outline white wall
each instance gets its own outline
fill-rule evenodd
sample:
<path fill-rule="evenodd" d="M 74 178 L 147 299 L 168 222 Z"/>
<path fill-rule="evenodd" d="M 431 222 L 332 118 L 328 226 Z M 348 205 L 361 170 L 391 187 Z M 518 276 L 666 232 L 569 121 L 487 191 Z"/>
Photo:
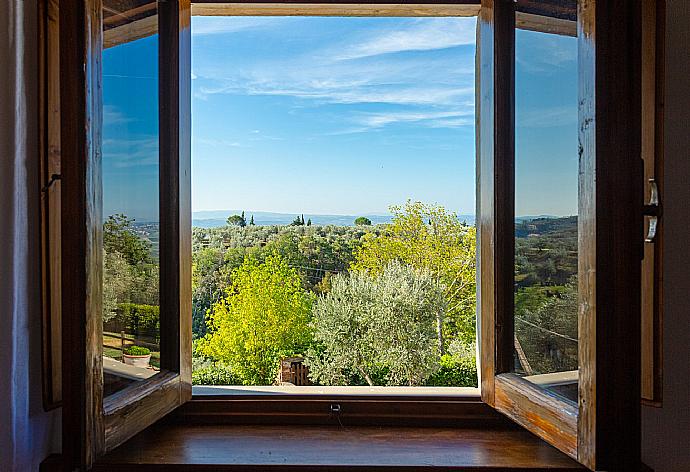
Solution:
<path fill-rule="evenodd" d="M 38 268 L 39 240 L 37 234 L 38 215 L 37 110 L 36 78 L 37 74 L 37 16 L 35 0 L 1 0 L 0 5 L 0 471 L 33 471 L 48 454 L 59 449 L 60 424 L 59 412 L 45 413 L 42 408 L 41 385 L 40 282 Z"/>
<path fill-rule="evenodd" d="M 642 417 L 643 461 L 657 472 L 690 471 L 690 0 L 667 0 L 665 131 L 664 193 L 662 202 L 664 209 L 664 257 L 663 370 L 663 408 L 643 407 Z"/>

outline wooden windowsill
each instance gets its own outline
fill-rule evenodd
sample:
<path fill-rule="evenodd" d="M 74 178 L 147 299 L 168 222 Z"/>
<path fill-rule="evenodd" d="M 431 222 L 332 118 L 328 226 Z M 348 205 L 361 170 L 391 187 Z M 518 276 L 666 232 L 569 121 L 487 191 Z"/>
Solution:
<path fill-rule="evenodd" d="M 101 459 L 93 469 L 97 471 L 180 470 L 247 471 L 251 470 L 312 471 L 356 470 L 487 470 L 560 471 L 583 470 L 579 464 L 528 432 L 517 428 L 498 429 L 458 428 L 382 427 L 362 426 L 352 427 L 330 426 L 300 426 L 167 424 L 159 423 L 142 432 Z"/>

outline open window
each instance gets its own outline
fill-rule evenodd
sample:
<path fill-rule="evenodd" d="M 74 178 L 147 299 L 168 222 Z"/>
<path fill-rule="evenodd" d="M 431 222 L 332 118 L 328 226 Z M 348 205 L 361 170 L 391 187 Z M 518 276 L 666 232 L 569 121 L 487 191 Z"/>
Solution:
<path fill-rule="evenodd" d="M 639 455 L 639 347 L 640 325 L 631 313 L 639 313 L 642 206 L 639 111 L 640 98 L 635 79 L 639 73 L 640 51 L 636 32 L 639 11 L 623 2 L 519 1 L 515 2 L 484 1 L 480 15 L 480 123 L 479 140 L 480 326 L 482 398 L 501 412 L 592 469 L 632 468 Z M 558 219 L 539 217 L 556 214 Z M 524 214 L 538 215 L 525 220 Z"/>
<path fill-rule="evenodd" d="M 477 66 L 478 329 L 482 401 L 592 469 L 633 469 L 639 461 L 640 335 L 640 262 L 642 254 L 642 163 L 640 159 L 639 11 L 623 1 L 488 0 L 445 5 L 451 11 L 479 12 Z M 62 2 L 60 19 L 61 203 L 63 234 L 62 238 L 63 450 L 68 463 L 86 466 L 191 398 L 190 2 L 141 0 L 115 1 Z M 131 303 L 139 309 L 158 313 L 159 324 L 136 340 L 142 356 L 152 355 L 154 367 L 107 365 L 106 336 L 116 340 L 122 353 L 132 341 L 107 322 L 108 294 L 118 288 L 108 282 L 106 270 L 118 270 L 120 259 L 138 253 L 108 250 L 127 242 L 117 238 L 122 227 L 142 232 L 156 249 L 161 271 L 152 272 L 145 257 L 133 261 L 142 290 Z M 306 4 L 238 6 L 197 2 L 208 11 L 279 13 L 288 9 L 306 14 L 337 14 L 350 6 Z M 117 153 L 139 156 L 145 178 L 132 180 L 108 159 Z M 365 5 L 352 6 L 359 15 L 415 14 L 414 7 Z M 520 179 L 531 168 L 542 170 L 551 190 L 532 188 L 540 183 Z M 547 173 L 550 165 L 567 167 L 567 181 L 554 181 Z M 523 56 L 539 56 L 540 64 L 521 62 Z M 116 215 L 136 212 L 138 224 Z M 159 225 L 142 224 L 155 212 Z M 561 217 L 538 221 L 541 214 Z"/>

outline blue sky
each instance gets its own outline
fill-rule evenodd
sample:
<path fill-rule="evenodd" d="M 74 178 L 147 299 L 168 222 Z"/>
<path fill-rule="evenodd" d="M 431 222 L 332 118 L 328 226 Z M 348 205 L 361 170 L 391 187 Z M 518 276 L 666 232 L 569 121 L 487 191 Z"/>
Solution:
<path fill-rule="evenodd" d="M 411 199 L 437 203 L 459 213 L 474 213 L 475 183 L 474 73 L 476 20 L 472 18 L 314 18 L 194 17 L 192 25 L 192 104 L 193 210 L 239 209 L 293 213 L 352 214 L 385 213 L 388 206 Z M 522 92 L 517 94 L 517 214 L 575 214 L 576 207 L 577 150 L 577 125 L 574 38 L 542 37 L 537 33 L 519 32 L 516 67 Z M 158 39 L 151 37 L 107 50 L 104 54 L 104 214 L 123 211 L 141 220 L 157 217 L 157 117 L 155 53 Z"/>

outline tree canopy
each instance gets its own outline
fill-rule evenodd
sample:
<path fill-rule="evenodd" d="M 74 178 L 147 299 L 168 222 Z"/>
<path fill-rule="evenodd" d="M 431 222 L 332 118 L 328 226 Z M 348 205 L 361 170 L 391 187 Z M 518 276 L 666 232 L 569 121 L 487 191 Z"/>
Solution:
<path fill-rule="evenodd" d="M 442 288 L 428 270 L 416 269 L 392 260 L 375 278 L 362 271 L 338 275 L 332 278 L 330 292 L 320 297 L 314 306 L 312 325 L 317 348 L 310 350 L 307 359 L 312 378 L 321 384 L 332 385 L 348 385 L 353 375 L 360 375 L 370 386 L 379 381 L 387 385 L 419 385 L 438 368 L 435 320 L 442 317 L 446 304 Z"/>
<path fill-rule="evenodd" d="M 371 220 L 369 218 L 362 216 L 360 216 L 354 220 L 354 224 L 360 226 L 368 226 L 372 224 Z"/>
<path fill-rule="evenodd" d="M 447 315 L 438 334 L 441 339 L 440 348 L 444 352 L 449 338 L 457 337 L 469 344 L 475 340 L 476 268 L 476 232 L 474 227 L 467 226 L 460 222 L 455 214 L 447 211 L 443 207 L 409 201 L 403 206 L 394 206 L 390 209 L 393 215 L 392 222 L 377 236 L 371 233 L 364 236 L 361 246 L 355 250 L 355 260 L 350 269 L 357 271 L 367 271 L 373 274 L 380 274 L 388 263 L 395 260 L 408 264 L 415 268 L 428 270 L 444 288 L 447 305 Z"/>
<path fill-rule="evenodd" d="M 268 255 L 262 263 L 250 256 L 232 273 L 232 284 L 228 289 L 224 298 L 213 304 L 209 314 L 208 325 L 209 333 L 198 342 L 197 350 L 208 357 L 227 362 L 244 384 L 271 384 L 275 378 L 280 357 L 303 352 L 311 341 L 310 316 L 313 295 L 303 289 L 300 276 L 279 254 Z"/>

